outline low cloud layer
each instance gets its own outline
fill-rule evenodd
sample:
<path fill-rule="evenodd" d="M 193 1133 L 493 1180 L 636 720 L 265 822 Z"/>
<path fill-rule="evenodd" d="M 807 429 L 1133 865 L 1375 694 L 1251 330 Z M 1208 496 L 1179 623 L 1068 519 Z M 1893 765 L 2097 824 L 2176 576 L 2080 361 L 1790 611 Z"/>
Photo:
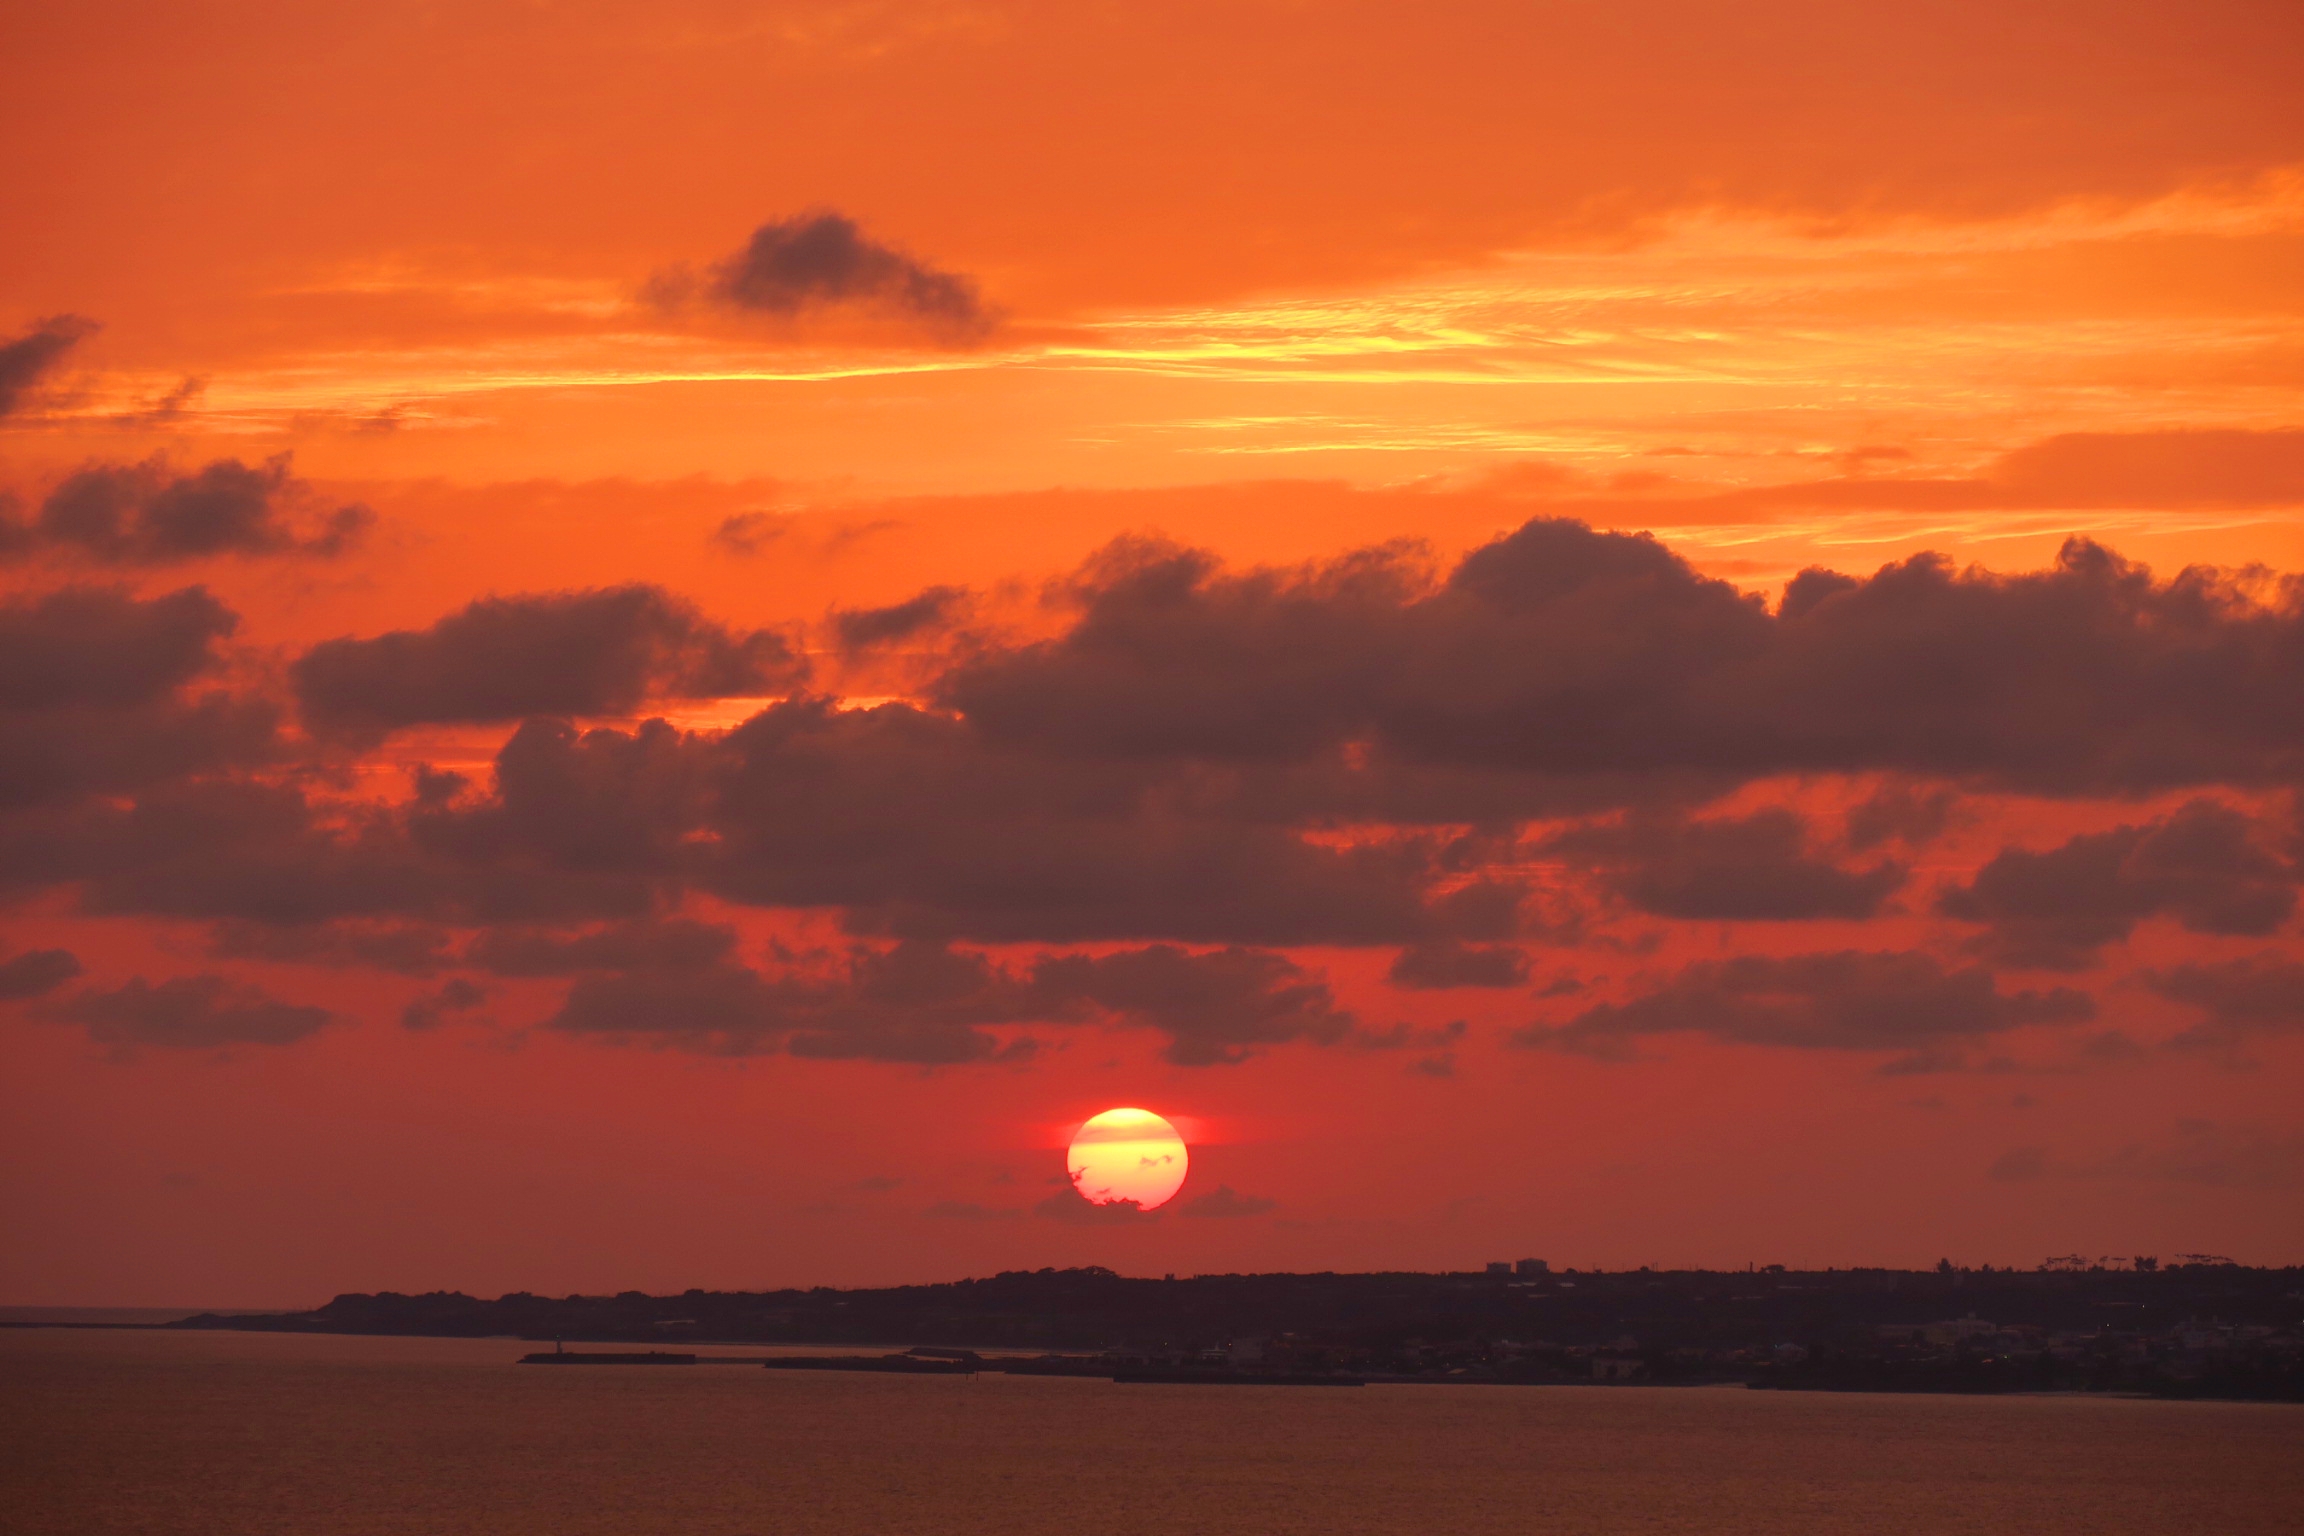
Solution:
<path fill-rule="evenodd" d="M 2273 794 L 2304 768 L 2304 602 L 2292 588 L 2191 570 L 2163 580 L 2083 543 L 2048 570 L 2008 578 L 1919 557 L 1860 578 L 1808 571 L 1773 608 L 1696 573 L 1656 541 L 1541 518 L 1440 570 L 1398 548 L 1298 568 L 1233 571 L 1190 549 L 1124 540 L 1052 591 L 1054 626 L 1020 642 L 941 628 L 973 600 L 948 588 L 827 621 L 834 647 L 914 646 L 928 697 L 857 708 L 815 693 L 794 640 L 730 626 L 652 585 L 486 597 L 420 628 L 326 641 L 287 661 L 285 700 L 233 650 L 237 619 L 213 594 L 66 586 L 0 608 L 0 857 L 13 890 L 95 916 L 203 924 L 213 961 L 405 977 L 393 1007 L 418 1030 L 483 1019 L 621 1045 L 932 1065 L 1018 1063 L 1095 1027 L 1145 1031 L 1177 1066 L 1219 1067 L 1287 1048 L 1415 1049 L 1444 1074 L 1466 1027 L 1403 1022 L 1330 979 L 1339 963 L 1401 994 L 1458 994 L 1466 1011 L 1521 997 L 1519 1045 L 1624 1059 L 1671 1035 L 1770 1049 L 1870 1052 L 1906 1070 L 1974 1062 L 1994 1037 L 2089 1019 L 2101 988 L 2004 972 L 2092 973 L 2150 934 L 2273 944 L 2294 920 L 2295 834 Z M 2284 960 L 2206 958 L 2150 971 L 2145 990 L 2218 1050 L 2298 1012 Z M 333 776 L 349 755 L 413 725 L 504 725 L 486 772 L 413 769 L 406 794 L 348 794 Z M 60 1002 L 109 1032 L 201 1039 L 269 1017 L 249 1002 L 94 1004 L 118 978 Z M 1977 850 L 1921 888 L 1913 871 L 1987 807 L 2025 793 L 2062 803 L 2060 834 Z M 730 730 L 619 723 L 670 699 L 772 697 Z M 776 950 L 745 913 L 826 921 L 808 952 Z M 288 699 L 319 746 L 279 728 Z M 1801 798 L 1814 780 L 1846 784 L 1845 799 Z"/>

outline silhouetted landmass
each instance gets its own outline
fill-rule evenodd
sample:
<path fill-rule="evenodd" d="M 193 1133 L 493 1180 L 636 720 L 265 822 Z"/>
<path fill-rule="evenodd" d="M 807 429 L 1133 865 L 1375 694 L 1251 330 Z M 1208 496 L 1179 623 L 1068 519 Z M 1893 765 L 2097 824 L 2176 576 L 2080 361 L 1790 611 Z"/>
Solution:
<path fill-rule="evenodd" d="M 632 1342 L 939 1345 L 1048 1351 L 1046 1373 L 1110 1374 L 1111 1367 L 1262 1375 L 1348 1373 L 1377 1381 L 1743 1383 L 1777 1389 L 1960 1392 L 2093 1390 L 2304 1401 L 2304 1268 L 2258 1269 L 2217 1262 L 2111 1267 L 2061 1261 L 2038 1271 L 1978 1269 L 1562 1272 L 1201 1275 L 1178 1279 L 1131 1279 L 1099 1267 L 1008 1273 L 945 1284 L 874 1289 L 548 1297 L 519 1292 L 488 1301 L 453 1292 L 346 1294 L 309 1313 L 192 1317 L 167 1327 Z"/>

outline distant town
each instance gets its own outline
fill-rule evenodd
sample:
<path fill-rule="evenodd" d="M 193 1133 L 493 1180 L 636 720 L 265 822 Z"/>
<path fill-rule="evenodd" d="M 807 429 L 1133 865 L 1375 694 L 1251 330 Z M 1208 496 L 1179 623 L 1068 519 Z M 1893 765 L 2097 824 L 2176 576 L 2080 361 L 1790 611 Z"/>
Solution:
<path fill-rule="evenodd" d="M 1046 1373 L 1189 1372 L 1204 1380 L 1321 1377 L 1512 1384 L 1748 1385 L 1756 1388 L 1936 1392 L 2086 1391 L 2304 1401 L 2304 1268 L 2250 1268 L 2204 1254 L 2167 1260 L 2063 1257 L 2026 1271 L 1940 1264 L 1932 1270 L 1752 1268 L 1740 1271 L 1576 1271 L 1534 1259 L 1489 1263 L 1481 1273 L 1209 1274 L 1136 1279 L 1098 1267 L 1017 1271 L 943 1284 L 883 1288 L 475 1298 L 457 1292 L 345 1294 L 310 1312 L 197 1316 L 167 1326 L 184 1328 L 512 1338 L 577 1343 L 920 1346 L 906 1358 L 966 1362 L 994 1350 L 1009 1370 L 1037 1351 Z"/>

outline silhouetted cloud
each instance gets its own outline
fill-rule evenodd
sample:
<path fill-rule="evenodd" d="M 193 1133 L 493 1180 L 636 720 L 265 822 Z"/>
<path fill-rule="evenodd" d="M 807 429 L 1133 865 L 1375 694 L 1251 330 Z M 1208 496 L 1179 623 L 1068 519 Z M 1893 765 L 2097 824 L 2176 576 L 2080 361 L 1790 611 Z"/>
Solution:
<path fill-rule="evenodd" d="M 1325 982 L 1277 953 L 1233 949 L 1198 955 L 1164 945 L 1100 956 L 1051 955 L 1013 972 L 973 953 L 913 940 L 882 950 L 858 947 L 830 966 L 766 975 L 736 960 L 588 975 L 579 978 L 548 1026 L 569 1033 L 645 1041 L 719 1054 L 788 1053 L 818 1059 L 870 1059 L 935 1064 L 1021 1059 L 1033 1049 L 1029 1039 L 1004 1041 L 989 1031 L 994 1026 L 1064 1026 L 1095 1022 L 1154 1029 L 1167 1036 L 1166 1057 L 1182 1065 L 1237 1064 L 1258 1048 L 1294 1041 L 1332 1043 L 1348 1036 L 1357 1021 L 1337 1006 Z"/>
<path fill-rule="evenodd" d="M 1524 985 L 1528 976 L 1527 955 L 1516 949 L 1503 945 L 1475 946 L 1448 938 L 1403 949 L 1387 972 L 1386 980 L 1396 986 L 1414 989 L 1443 989 L 1469 987 L 1503 988 Z"/>
<path fill-rule="evenodd" d="M 436 990 L 412 1001 L 404 1007 L 401 1016 L 402 1027 L 412 1030 L 426 1030 L 437 1026 L 453 1014 L 471 1011 L 485 1003 L 488 994 L 485 989 L 465 978 L 457 977 L 449 980 Z"/>
<path fill-rule="evenodd" d="M 134 464 L 97 464 L 77 471 L 51 490 L 30 526 L 8 529 L 0 547 L 20 554 L 43 548 L 68 551 L 112 566 L 156 566 L 221 555 L 290 555 L 330 559 L 351 549 L 375 518 L 364 505 L 348 504 L 306 515 L 300 510 L 311 500 L 308 488 L 290 474 L 290 455 L 282 454 L 253 467 L 235 459 L 218 460 L 188 474 L 174 475 L 161 457 Z"/>
<path fill-rule="evenodd" d="M 1161 765 L 1069 760 L 989 744 L 970 721 L 902 704 L 842 711 L 826 701 L 799 699 L 765 710 L 711 746 L 713 845 L 695 877 L 722 896 L 762 906 L 842 906 L 855 930 L 995 942 L 1069 942 L 1156 937 L 1188 942 L 1265 944 L 1409 942 L 1468 924 L 1510 920 L 1489 907 L 1441 907 L 1424 900 L 1435 856 L 1427 846 L 1324 847 L 1297 836 L 1283 820 L 1220 804 L 1178 805 L 1173 775 Z"/>
<path fill-rule="evenodd" d="M 649 289 L 659 303 L 675 304 L 695 294 L 725 308 L 787 318 L 827 308 L 854 307 L 906 321 L 948 341 L 974 341 L 992 328 L 995 318 L 969 277 L 939 269 L 865 235 L 855 221 L 835 211 L 821 210 L 759 225 L 740 252 L 709 267 L 701 279 L 679 269 L 657 275 Z"/>
<path fill-rule="evenodd" d="M 517 855 L 459 823 L 461 840 L 437 834 L 438 808 L 423 803 L 401 808 L 316 803 L 296 784 L 230 778 L 158 785 L 141 793 L 132 805 L 83 811 L 67 829 L 71 835 L 51 847 L 48 879 L 81 881 L 84 907 L 96 913 L 174 917 L 306 930 L 306 935 L 257 939 L 227 928 L 231 946 L 258 955 L 302 956 L 326 964 L 346 947 L 373 941 L 408 959 L 422 959 L 420 950 L 391 935 L 391 919 L 467 925 L 542 923 L 636 916 L 655 909 L 657 888 L 642 871 L 585 867 L 583 840 L 603 836 L 598 826 L 568 829 L 569 860 L 554 868 Z"/>
<path fill-rule="evenodd" d="M 735 950 L 736 934 L 729 926 L 679 919 L 642 918 L 572 935 L 532 929 L 494 929 L 480 933 L 465 953 L 466 962 L 498 975 L 523 977 L 573 974 L 593 970 L 634 971 L 705 970 L 727 960 Z"/>
<path fill-rule="evenodd" d="M 140 977 L 114 990 L 82 992 L 48 1010 L 57 1019 L 82 1025 L 95 1042 L 125 1048 L 205 1049 L 241 1045 L 281 1045 L 304 1039 L 328 1024 L 333 1017 L 327 1009 L 281 1002 L 256 989 L 215 974 L 176 978 L 153 986 Z"/>
<path fill-rule="evenodd" d="M 1982 1038 L 2030 1024 L 2072 1022 L 2093 1016 L 2093 1005 L 2085 995 L 2068 989 L 2000 994 L 1991 975 L 1978 966 L 1949 971 L 1925 954 L 1844 951 L 1782 958 L 1751 956 L 1690 964 L 1662 989 L 1624 1003 L 1599 1004 L 1560 1026 L 1532 1025 L 1513 1034 L 1511 1043 L 1617 1060 L 1632 1058 L 1639 1038 L 1683 1032 L 1734 1043 L 1811 1049 L 1912 1052 L 1928 1060 Z"/>
<path fill-rule="evenodd" d="M 2160 821 L 2078 836 L 2047 852 L 2005 849 L 1980 869 L 1968 885 L 1944 891 L 1937 906 L 1944 915 L 1988 925 L 1975 947 L 2001 963 L 2076 970 L 2090 963 L 2101 946 L 2124 939 L 2143 919 L 2166 913 L 2191 932 L 2261 936 L 2279 926 L 2295 909 L 2297 881 L 2304 876 L 2290 859 L 2271 851 L 2253 820 L 2217 802 L 2196 799 Z"/>
<path fill-rule="evenodd" d="M 81 975 L 83 966 L 71 952 L 60 949 L 47 949 L 26 952 L 0 963 L 0 1001 L 19 1000 L 40 996 Z"/>
<path fill-rule="evenodd" d="M 63 314 L 36 321 L 25 334 L 0 344 L 0 420 L 22 411 L 41 381 L 55 369 L 74 346 L 100 328 L 96 322 L 77 315 Z"/>
<path fill-rule="evenodd" d="M 1283 955 L 1234 947 L 1207 954 L 1192 954 L 1167 944 L 1101 956 L 1068 955 L 1041 960 L 1033 970 L 1034 985 L 1046 996 L 1083 1001 L 1127 1021 L 1156 1027 L 1170 1037 L 1163 1057 L 1179 1065 L 1237 1064 L 1261 1047 L 1293 1041 L 1332 1043 L 1344 1039 L 1354 1027 L 1354 1017 L 1337 1006 L 1327 984 Z"/>
<path fill-rule="evenodd" d="M 1701 576 L 1654 541 L 1539 519 L 1442 570 L 1399 548 L 1288 570 L 1227 571 L 1207 554 L 1137 540 L 1110 547 L 1062 584 L 1045 638 L 951 640 L 930 701 L 856 709 L 800 693 L 725 731 L 683 731 L 661 720 L 585 730 L 566 716 L 634 715 L 657 699 L 790 689 L 802 664 L 778 635 L 731 631 L 653 586 L 481 600 L 422 629 L 314 646 L 289 671 L 314 727 L 355 743 L 409 723 L 524 719 L 482 774 L 420 770 L 400 801 L 340 788 L 341 740 L 298 762 L 261 701 L 222 691 L 233 614 L 200 588 L 151 597 L 76 586 L 0 604 L 0 881 L 97 914 L 202 921 L 219 958 L 441 975 L 569 978 L 551 1028 L 596 1039 L 710 1052 L 939 1064 L 1018 1062 L 1085 1026 L 1153 1030 L 1168 1061 L 1210 1066 L 1289 1046 L 1409 1050 L 1439 1072 L 1455 1035 L 1363 1023 L 1294 947 L 1384 948 L 1400 987 L 1527 986 L 1527 943 L 1635 945 L 1657 930 L 1609 931 L 1594 886 L 1668 921 L 1864 921 L 1883 912 L 1907 849 L 1940 833 L 1954 794 L 2126 795 L 2180 784 L 2291 785 L 2304 770 L 2304 715 L 2288 704 L 2304 662 L 2304 589 L 2192 570 L 2165 582 L 2079 542 L 2052 569 L 2009 578 L 1914 558 L 1864 578 L 1804 572 L 1775 609 Z M 1690 964 L 1642 997 L 1554 1004 L 1518 1043 L 1609 1056 L 1673 1031 L 1744 1043 L 1906 1053 L 1904 1066 L 1945 1065 L 1994 1033 L 2088 1015 L 2078 991 L 2002 992 L 1983 966 L 1853 950 Z M 1991 964 L 2079 966 L 2154 916 L 2201 934 L 2270 934 L 2292 914 L 2298 877 L 2286 832 L 2206 797 L 2161 817 L 1996 857 L 1913 921 L 1952 917 Z M 2203 1012 L 2203 1047 L 2300 1011 L 2300 984 L 2262 962 L 2152 972 L 2150 986 Z M 686 900 L 826 915 L 847 937 L 823 953 L 747 952 L 734 920 L 678 917 Z M 1697 812 L 1729 789 L 1806 774 L 1870 796 L 1838 824 L 1778 809 Z M 925 635 L 957 598 L 856 613 L 858 644 Z"/>
<path fill-rule="evenodd" d="M 70 587 L 0 605 L 0 811 L 92 794 L 125 792 L 183 775 L 259 760 L 273 744 L 274 718 L 269 705 L 218 693 L 187 698 L 186 686 L 217 665 L 217 643 L 236 627 L 235 615 L 200 587 L 146 599 L 116 589 Z"/>
<path fill-rule="evenodd" d="M 1846 812 L 1845 837 L 1849 847 L 1863 852 L 1893 840 L 1916 848 L 1935 839 L 1951 821 L 1957 802 L 1957 795 L 1947 788 L 1924 788 L 1900 782 L 1884 785 Z"/>
<path fill-rule="evenodd" d="M 1265 1198 L 1239 1195 L 1229 1185 L 1220 1185 L 1215 1190 L 1184 1200 L 1179 1207 L 1180 1214 L 1187 1217 L 1216 1218 L 1249 1217 L 1267 1213 L 1277 1208 L 1277 1202 Z"/>
<path fill-rule="evenodd" d="M 1807 853 L 1808 826 L 1798 814 L 1775 807 L 1742 817 L 1701 820 L 1635 815 L 1618 825 L 1577 827 L 1542 842 L 1537 852 L 1597 867 L 1604 885 L 1638 909 L 1660 916 L 1692 920 L 1752 920 L 1861 919 L 1875 915 L 1886 896 L 1904 881 L 1904 867 L 1890 862 L 1851 871 Z"/>
<path fill-rule="evenodd" d="M 914 638 L 944 626 L 964 604 L 968 594 L 961 588 L 936 585 L 899 604 L 873 609 L 835 611 L 830 621 L 834 636 L 843 651 L 857 652 Z"/>
<path fill-rule="evenodd" d="M 651 698 L 756 695 L 792 684 L 805 669 L 783 637 L 765 630 L 738 635 L 703 617 L 694 606 L 650 585 L 633 586 L 475 601 L 420 631 L 395 631 L 375 638 L 331 640 L 311 648 L 290 669 L 296 696 L 308 722 L 322 731 L 365 735 L 421 723 L 632 713 Z"/>
<path fill-rule="evenodd" d="M 2097 545 L 2074 539 L 2049 570 L 2002 576 L 1918 555 L 1862 579 L 1810 570 L 1790 583 L 1778 612 L 1694 570 L 1655 540 L 1541 518 L 1469 554 L 1437 585 L 1410 556 L 1378 550 L 1306 570 L 1224 573 L 1210 555 L 1138 542 L 1107 549 L 1072 585 L 1080 617 L 1055 639 L 963 657 L 936 688 L 988 741 L 1052 757 L 1121 760 L 1204 757 L 1242 766 L 1295 765 L 1304 796 L 1322 788 L 1309 769 L 1356 745 L 1364 755 L 1355 790 L 1376 819 L 1460 820 L 1699 794 L 1770 775 L 1877 771 L 2053 794 L 2117 793 L 2212 782 L 2287 782 L 2304 769 L 2304 716 L 2284 705 L 2304 649 L 2304 595 L 2190 569 L 2163 583 Z"/>
<path fill-rule="evenodd" d="M 415 977 L 430 976 L 453 962 L 449 933 L 443 928 L 418 924 L 345 921 L 314 921 L 285 926 L 238 918 L 226 918 L 213 930 L 209 953 L 216 958 L 317 965 L 340 968 L 372 968 Z"/>
<path fill-rule="evenodd" d="M 2179 1049 L 2228 1050 L 2252 1035 L 2304 1032 L 2304 963 L 2274 952 L 2225 961 L 2184 964 L 2148 971 L 2143 978 L 2150 991 L 2202 1011 L 2203 1021 L 2170 1042 Z"/>
<path fill-rule="evenodd" d="M 146 600 L 119 588 L 69 587 L 0 607 L 0 709 L 19 710 L 143 705 L 159 701 L 216 662 L 215 643 L 237 628 L 236 616 L 203 588 L 194 587 Z"/>
<path fill-rule="evenodd" d="M 714 544 L 731 553 L 748 557 L 756 556 L 790 536 L 796 519 L 791 515 L 755 511 L 730 515 L 717 525 L 711 537 Z"/>
<path fill-rule="evenodd" d="M 642 1040 L 719 1054 L 754 1054 L 779 1050 L 820 1059 L 860 1058 L 937 1065 L 994 1059 L 1014 1051 L 982 1026 L 1043 1021 L 1059 1010 L 1036 1001 L 1024 983 L 978 956 L 910 943 L 887 951 L 855 950 L 830 967 L 769 977 L 733 959 L 583 976 L 547 1026 L 575 1034 Z"/>

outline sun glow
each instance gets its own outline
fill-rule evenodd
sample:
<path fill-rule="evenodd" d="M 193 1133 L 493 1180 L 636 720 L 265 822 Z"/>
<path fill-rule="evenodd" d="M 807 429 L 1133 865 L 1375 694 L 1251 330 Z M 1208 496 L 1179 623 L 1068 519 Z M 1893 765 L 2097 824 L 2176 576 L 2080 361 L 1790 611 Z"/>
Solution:
<path fill-rule="evenodd" d="M 1147 1211 L 1171 1200 L 1186 1178 L 1189 1160 L 1186 1145 L 1174 1125 L 1162 1116 L 1140 1108 L 1122 1107 L 1101 1112 L 1082 1125 L 1070 1141 L 1066 1166 L 1076 1190 L 1092 1204 L 1107 1205 L 1130 1202 Z"/>

